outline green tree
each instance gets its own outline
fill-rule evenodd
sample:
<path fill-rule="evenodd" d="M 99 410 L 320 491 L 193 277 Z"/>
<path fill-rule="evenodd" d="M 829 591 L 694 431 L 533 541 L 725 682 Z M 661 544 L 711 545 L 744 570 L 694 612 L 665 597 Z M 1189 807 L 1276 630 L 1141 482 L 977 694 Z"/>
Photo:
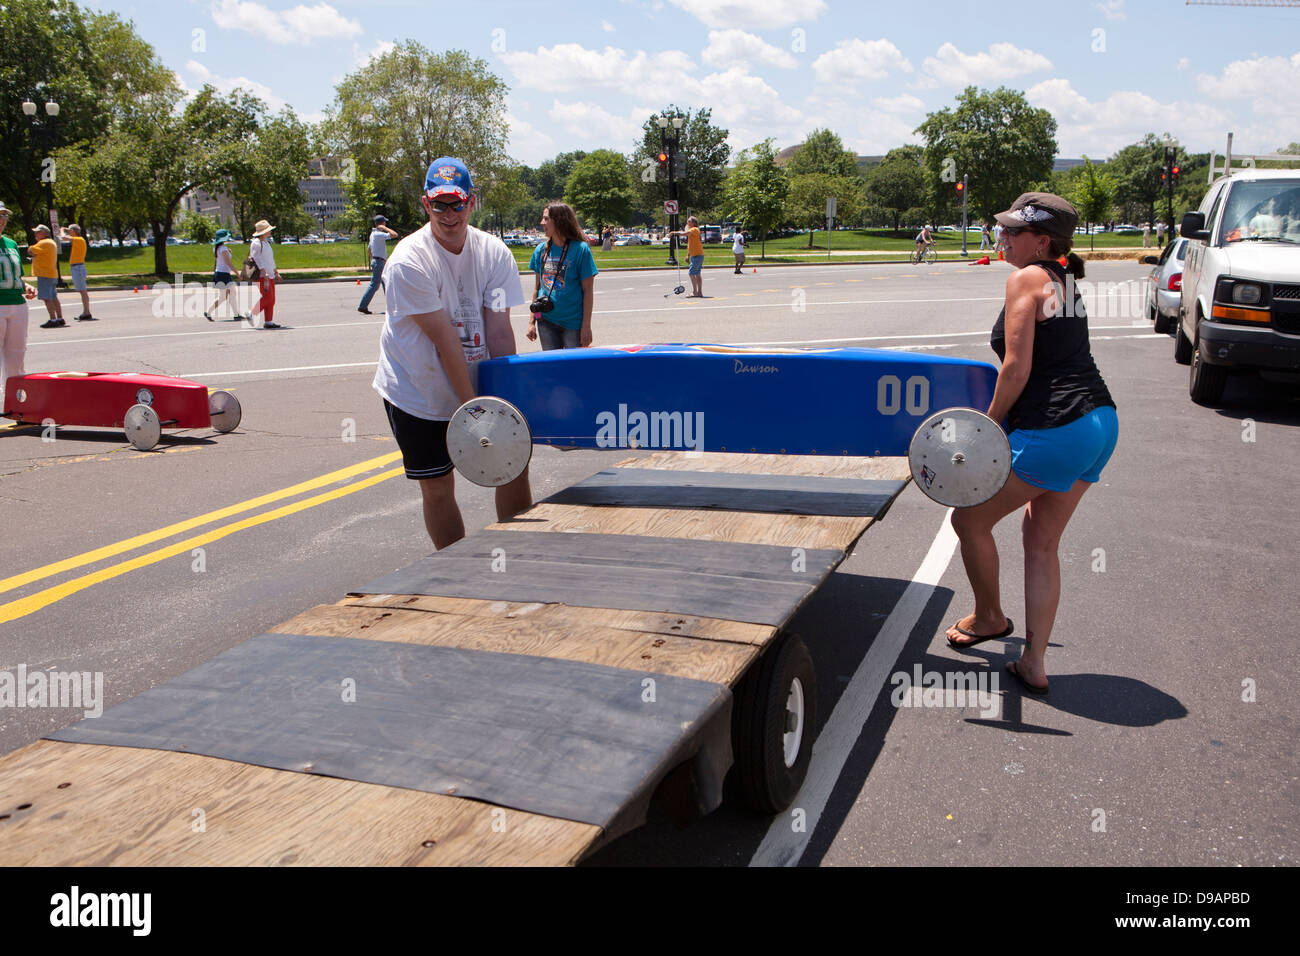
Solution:
<path fill-rule="evenodd" d="M 813 248 L 813 240 L 817 229 L 825 224 L 827 199 L 834 196 L 837 201 L 836 217 L 843 220 L 851 220 L 856 218 L 863 204 L 862 183 L 857 177 L 836 176 L 825 173 L 808 173 L 791 177 L 785 207 L 785 218 L 809 229 L 809 249 Z"/>
<path fill-rule="evenodd" d="M 636 196 L 626 158 L 617 152 L 602 149 L 589 153 L 575 164 L 568 176 L 564 200 L 573 207 L 590 231 L 597 234 L 602 226 L 624 225 L 636 202 Z"/>
<path fill-rule="evenodd" d="M 521 171 L 521 177 L 533 197 L 544 202 L 559 200 L 564 195 L 568 177 L 574 165 L 587 155 L 586 151 L 579 150 L 557 155 L 554 159 L 544 161 L 536 170 Z"/>
<path fill-rule="evenodd" d="M 511 165 L 498 170 L 489 178 L 476 181 L 482 204 L 482 222 L 490 227 L 495 224 L 499 233 L 504 225 L 514 226 L 516 222 L 516 211 L 531 198 L 521 175 L 521 167 Z"/>
<path fill-rule="evenodd" d="M 11 53 L 0 66 L 0 194 L 21 213 L 22 224 L 28 227 L 45 218 L 47 180 L 53 183 L 58 204 L 61 170 L 57 155 L 48 155 L 35 134 L 36 125 L 21 111 L 21 103 L 30 97 L 37 104 L 37 119 L 48 126 L 44 105 L 51 100 L 58 103 L 57 129 L 59 143 L 65 146 L 97 141 L 124 110 L 139 108 L 139 104 L 174 83 L 174 75 L 159 62 L 152 48 L 136 36 L 131 25 L 112 14 L 90 13 L 72 3 L 43 0 L 6 0 L 0 7 L 0 34 Z M 65 210 L 85 220 L 84 212 L 75 207 L 75 201 Z"/>
<path fill-rule="evenodd" d="M 726 142 L 728 130 L 711 125 L 711 109 L 703 108 L 695 112 L 674 105 L 670 105 L 659 114 L 669 120 L 668 130 L 672 130 L 672 119 L 677 116 L 683 120 L 678 153 L 685 161 L 685 178 L 677 178 L 677 195 L 682 212 L 700 215 L 715 208 L 720 202 L 730 150 Z M 640 205 L 645 210 L 655 210 L 656 220 L 663 220 L 662 203 L 669 198 L 669 183 L 667 177 L 658 173 L 657 156 L 661 147 L 660 128 L 652 116 L 644 123 L 642 140 L 635 146 L 632 159 Z"/>
<path fill-rule="evenodd" d="M 761 241 L 760 258 L 765 258 L 765 244 L 767 233 L 782 222 L 789 182 L 786 172 L 777 165 L 771 139 L 766 140 L 741 152 L 734 167 L 726 178 L 723 189 L 723 206 L 729 215 L 742 223 L 747 230 L 758 235 Z"/>
<path fill-rule="evenodd" d="M 1082 172 L 1077 176 L 1072 193 L 1063 193 L 1075 206 L 1086 227 L 1108 218 L 1115 203 L 1116 187 L 1114 179 L 1103 169 L 1093 164 L 1085 154 Z M 1090 249 L 1094 246 L 1092 232 L 1089 228 L 1089 237 Z"/>
<path fill-rule="evenodd" d="M 867 173 L 865 190 L 868 200 L 887 211 L 893 221 L 893 231 L 898 232 L 904 214 L 909 208 L 927 206 L 930 201 L 930 182 L 924 163 L 924 152 L 920 146 L 904 146 L 890 151 L 879 164 Z"/>
<path fill-rule="evenodd" d="M 840 137 L 830 129 L 814 129 L 797 149 L 790 161 L 788 170 L 791 177 L 812 173 L 819 173 L 848 178 L 858 177 L 856 154 L 845 148 Z"/>
<path fill-rule="evenodd" d="M 1165 142 L 1153 133 L 1147 133 L 1141 141 L 1122 148 L 1108 161 L 1107 167 L 1116 180 L 1116 201 L 1124 207 L 1124 216 L 1147 222 L 1154 222 L 1156 205 L 1164 202 L 1167 194 L 1163 177 L 1165 165 Z M 1181 162 L 1186 156 L 1179 149 L 1177 162 Z"/>
<path fill-rule="evenodd" d="M 988 220 L 994 213 L 1007 209 L 1018 196 L 1034 184 L 1048 180 L 1056 153 L 1056 121 L 1047 110 L 1031 107 L 1022 93 L 1003 87 L 991 92 L 970 86 L 958 97 L 956 106 L 931 113 L 916 131 L 925 139 L 925 157 L 934 190 L 933 210 L 935 220 L 951 211 L 955 198 L 954 183 L 969 175 L 968 209 L 977 217 Z"/>
<path fill-rule="evenodd" d="M 253 126 L 245 128 L 240 142 L 229 144 L 220 164 L 223 170 L 220 191 L 231 198 L 241 236 L 249 236 L 256 220 L 266 219 L 276 224 L 280 235 L 300 235 L 313 229 L 309 215 L 303 210 L 303 197 L 299 184 L 306 174 L 310 157 L 310 130 L 289 108 L 268 120 L 259 101 L 252 105 Z"/>
<path fill-rule="evenodd" d="M 374 180 L 382 196 L 387 196 L 400 219 L 421 221 L 420 199 L 427 170 L 433 159 L 447 155 L 465 158 L 475 178 L 487 178 L 507 162 L 505 147 L 508 131 L 505 107 L 506 84 L 489 70 L 486 62 L 457 49 L 437 54 L 408 39 L 339 82 L 321 131 L 333 154 L 354 157 L 359 173 Z"/>
<path fill-rule="evenodd" d="M 184 237 L 201 244 L 210 243 L 215 236 L 218 227 L 211 217 L 197 213 L 188 213 L 183 216 L 178 225 L 177 231 Z"/>

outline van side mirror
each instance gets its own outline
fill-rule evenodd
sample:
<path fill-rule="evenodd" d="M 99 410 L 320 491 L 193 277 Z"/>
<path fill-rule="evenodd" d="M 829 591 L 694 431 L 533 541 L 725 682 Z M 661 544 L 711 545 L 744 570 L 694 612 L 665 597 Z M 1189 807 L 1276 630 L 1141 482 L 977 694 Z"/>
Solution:
<path fill-rule="evenodd" d="M 1183 238 L 1205 241 L 1210 240 L 1210 234 L 1205 229 L 1205 215 L 1199 212 L 1186 212 L 1183 217 L 1180 226 L 1180 234 Z"/>

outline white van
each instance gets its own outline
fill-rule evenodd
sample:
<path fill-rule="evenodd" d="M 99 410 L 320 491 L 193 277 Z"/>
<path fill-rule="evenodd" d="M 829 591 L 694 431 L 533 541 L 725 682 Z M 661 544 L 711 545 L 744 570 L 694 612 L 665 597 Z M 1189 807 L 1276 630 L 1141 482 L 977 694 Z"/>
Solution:
<path fill-rule="evenodd" d="M 1192 399 L 1200 405 L 1218 404 L 1230 373 L 1265 371 L 1300 372 L 1300 169 L 1274 170 L 1239 169 L 1213 183 L 1198 211 L 1184 214 L 1180 234 L 1189 240 L 1184 266 L 1178 324 L 1175 330 L 1175 361 L 1191 365 L 1189 390 Z"/>

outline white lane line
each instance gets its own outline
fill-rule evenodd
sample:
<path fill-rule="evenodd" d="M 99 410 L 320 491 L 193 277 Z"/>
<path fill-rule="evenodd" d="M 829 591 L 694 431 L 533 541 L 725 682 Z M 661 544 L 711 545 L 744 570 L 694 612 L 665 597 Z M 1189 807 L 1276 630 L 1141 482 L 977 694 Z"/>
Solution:
<path fill-rule="evenodd" d="M 987 330 L 964 332 L 922 333 L 865 337 L 847 337 L 812 340 L 803 339 L 799 340 L 736 342 L 728 342 L 727 345 L 741 347 L 814 345 L 850 342 L 872 342 L 877 341 L 938 339 L 982 336 L 986 337 L 991 333 Z M 1098 330 L 1132 329 L 1132 326 L 1097 326 Z M 1089 339 L 1143 337 L 1147 336 L 1093 336 Z M 629 343 L 625 345 L 612 345 L 607 348 L 625 348 L 643 343 Z M 1168 336 L 1158 336 L 1167 340 Z"/>
<path fill-rule="evenodd" d="M 923 562 L 882 627 L 837 703 L 814 746 L 807 777 L 793 804 L 806 814 L 806 826 L 796 833 L 787 814 L 776 817 L 750 862 L 750 866 L 792 866 L 797 865 L 834 787 L 888 676 L 907 640 L 950 562 L 959 540 L 949 524 L 949 508 Z"/>
<path fill-rule="evenodd" d="M 224 377 L 270 373 L 277 373 L 313 370 L 365 367 L 377 367 L 378 361 L 370 362 L 350 363 L 261 369 L 207 372 L 192 372 L 183 374 L 177 377 L 195 380 L 206 378 Z"/>
<path fill-rule="evenodd" d="M 731 305 L 713 305 L 693 304 L 654 308 L 625 309 L 611 310 L 602 309 L 602 314 L 644 314 L 662 312 L 711 311 L 716 310 L 773 308 L 790 309 L 792 304 L 786 300 L 781 302 Z M 850 300 L 832 301 L 810 300 L 805 303 L 806 307 L 821 306 L 894 304 L 914 304 L 1000 302 L 1005 301 L 1005 295 L 989 297 L 926 299 L 911 298 L 887 300 Z"/>
<path fill-rule="evenodd" d="M 228 328 L 220 329 L 166 333 L 154 333 L 134 335 L 110 336 L 82 339 L 53 339 L 37 342 L 28 341 L 28 347 L 63 344 L 79 344 L 165 337 L 202 336 L 248 331 L 256 331 L 240 324 L 230 323 Z M 341 327 L 374 326 L 378 327 L 384 320 L 378 321 L 369 321 L 291 326 L 289 330 L 299 331 Z"/>

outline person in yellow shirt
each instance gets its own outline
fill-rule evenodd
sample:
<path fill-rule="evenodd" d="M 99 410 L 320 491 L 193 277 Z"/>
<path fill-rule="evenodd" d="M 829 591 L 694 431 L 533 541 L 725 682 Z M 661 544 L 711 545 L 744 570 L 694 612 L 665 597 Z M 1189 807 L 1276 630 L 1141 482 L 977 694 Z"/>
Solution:
<path fill-rule="evenodd" d="M 688 273 L 692 287 L 691 297 L 702 297 L 702 268 L 704 253 L 701 234 L 696 217 L 692 216 L 687 218 L 687 229 L 668 233 L 671 235 L 685 235 L 687 239 L 687 254 L 689 258 L 689 266 Z"/>
<path fill-rule="evenodd" d="M 44 302 L 49 318 L 40 328 L 55 328 L 66 327 L 57 294 L 57 264 L 58 248 L 53 239 L 50 227 L 38 224 L 34 229 L 36 240 L 28 247 L 33 269 L 33 274 L 37 280 L 37 297 Z"/>
<path fill-rule="evenodd" d="M 78 321 L 96 321 L 95 317 L 91 314 L 87 286 L 87 273 L 85 264 L 87 245 L 80 226 L 76 224 L 70 224 L 65 230 L 61 230 L 60 240 L 70 242 L 69 266 L 74 289 L 80 294 L 82 305 L 82 313 L 76 317 Z"/>

